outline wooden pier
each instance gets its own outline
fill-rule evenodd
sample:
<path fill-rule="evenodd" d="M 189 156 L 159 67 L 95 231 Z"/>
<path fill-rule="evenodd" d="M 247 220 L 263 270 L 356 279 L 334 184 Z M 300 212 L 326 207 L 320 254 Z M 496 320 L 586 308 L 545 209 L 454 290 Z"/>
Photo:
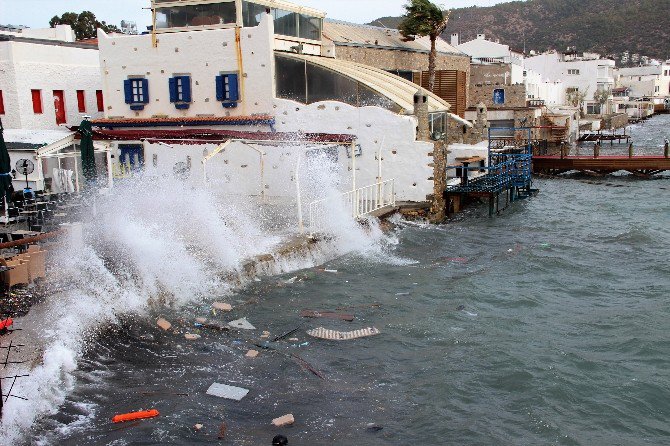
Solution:
<path fill-rule="evenodd" d="M 572 171 L 576 171 L 599 175 L 605 175 L 620 171 L 626 171 L 637 176 L 647 177 L 670 171 L 670 158 L 665 156 L 654 156 L 648 155 L 631 157 L 625 156 L 568 156 L 564 157 L 556 156 L 541 156 L 533 157 L 533 173 L 538 174 L 547 174 L 556 175 Z"/>

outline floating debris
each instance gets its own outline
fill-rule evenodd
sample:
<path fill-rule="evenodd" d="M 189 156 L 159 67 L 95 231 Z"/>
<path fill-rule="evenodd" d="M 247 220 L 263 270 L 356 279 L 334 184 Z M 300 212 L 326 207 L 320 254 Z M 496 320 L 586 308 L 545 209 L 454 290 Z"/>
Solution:
<path fill-rule="evenodd" d="M 301 317 L 310 318 L 324 318 L 341 320 L 348 321 L 354 321 L 354 315 L 350 314 L 337 313 L 330 311 L 303 310 L 300 314 Z"/>
<path fill-rule="evenodd" d="M 260 353 L 256 350 L 249 350 L 246 354 L 245 356 L 249 358 L 256 358 L 259 354 Z"/>
<path fill-rule="evenodd" d="M 112 423 L 118 423 L 138 420 L 152 418 L 159 416 L 159 410 L 153 409 L 151 410 L 134 412 L 122 414 L 115 415 L 112 419 Z"/>
<path fill-rule="evenodd" d="M 197 334 L 192 334 L 188 333 L 190 334 L 185 334 L 185 339 L 188 340 L 192 341 L 197 340 L 201 338 L 201 335 Z"/>
<path fill-rule="evenodd" d="M 194 429 L 197 431 L 201 430 L 203 428 L 203 424 L 199 424 L 199 423 L 194 425 Z"/>
<path fill-rule="evenodd" d="M 272 420 L 272 424 L 277 427 L 281 427 L 294 424 L 295 420 L 293 415 L 291 414 L 287 414 L 280 417 L 276 418 Z"/>
<path fill-rule="evenodd" d="M 157 325 L 161 328 L 166 331 L 170 329 L 172 326 L 172 324 L 165 319 L 163 318 L 159 318 L 157 321 Z"/>
<path fill-rule="evenodd" d="M 248 321 L 245 316 L 245 318 L 240 319 L 229 322 L 228 325 L 234 328 L 242 329 L 247 330 L 255 330 L 256 328 L 250 323 Z"/>
<path fill-rule="evenodd" d="M 249 390 L 244 388 L 232 386 L 227 385 L 218 383 L 213 383 L 206 392 L 209 395 L 239 401 L 245 397 L 248 394 Z"/>
<path fill-rule="evenodd" d="M 327 273 L 338 273 L 338 270 L 330 269 L 324 269 L 323 271 Z"/>
<path fill-rule="evenodd" d="M 374 327 L 365 328 L 348 332 L 343 332 L 327 329 L 320 327 L 306 332 L 311 336 L 328 340 L 349 340 L 376 335 L 381 333 L 378 329 Z"/>
<path fill-rule="evenodd" d="M 222 422 L 219 428 L 218 439 L 223 440 L 221 439 L 225 439 L 225 437 L 227 430 L 227 426 L 225 422 Z"/>
<path fill-rule="evenodd" d="M 233 308 L 230 304 L 221 302 L 215 302 L 211 305 L 214 309 L 226 312 L 230 312 Z"/>
<path fill-rule="evenodd" d="M 276 342 L 285 338 L 295 333 L 300 330 L 300 328 L 296 328 L 292 330 L 274 338 L 272 342 Z"/>

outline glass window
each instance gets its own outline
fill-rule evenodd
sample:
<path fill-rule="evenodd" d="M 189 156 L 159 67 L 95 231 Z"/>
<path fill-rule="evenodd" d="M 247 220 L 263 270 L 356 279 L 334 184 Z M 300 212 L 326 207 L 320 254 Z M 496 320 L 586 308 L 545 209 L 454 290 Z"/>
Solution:
<path fill-rule="evenodd" d="M 304 61 L 296 60 L 291 58 L 276 56 L 276 73 L 277 97 L 294 100 L 302 103 L 306 103 L 306 82 L 305 65 Z"/>
<path fill-rule="evenodd" d="M 493 94 L 493 103 L 497 105 L 501 105 L 505 103 L 505 93 L 504 89 L 494 89 Z"/>
<path fill-rule="evenodd" d="M 242 4 L 243 26 L 246 27 L 254 27 L 259 25 L 262 18 L 268 8 L 265 6 L 252 3 L 243 0 Z"/>
<path fill-rule="evenodd" d="M 235 2 L 214 3 L 201 5 L 190 5 L 156 8 L 156 28 L 159 29 L 189 27 L 208 26 L 236 23 L 236 13 Z"/>
<path fill-rule="evenodd" d="M 329 100 L 343 102 L 355 106 L 376 106 L 399 112 L 399 107 L 393 101 L 355 80 L 334 71 L 310 63 L 277 55 L 276 60 L 276 73 L 277 97 L 294 100 L 303 103 L 312 103 Z"/>
<path fill-rule="evenodd" d="M 429 121 L 431 137 L 435 141 L 444 139 L 447 129 L 447 116 L 445 112 L 441 112 L 437 113 L 431 113 L 429 116 Z"/>
<path fill-rule="evenodd" d="M 358 83 L 358 103 L 354 103 L 350 105 L 363 106 L 378 106 L 396 112 L 400 112 L 400 107 L 388 98 L 373 90 L 365 85 Z"/>
<path fill-rule="evenodd" d="M 299 14 L 299 37 L 306 39 L 315 40 L 321 40 L 321 35 L 322 19 Z"/>
<path fill-rule="evenodd" d="M 298 14 L 291 12 L 279 9 L 274 9 L 273 11 L 275 34 L 298 37 L 298 22 L 297 18 Z"/>
<path fill-rule="evenodd" d="M 358 89 L 357 82 L 350 78 L 338 74 L 322 67 L 311 64 L 307 64 L 307 81 L 308 103 L 332 100 L 353 104 L 357 104 Z"/>

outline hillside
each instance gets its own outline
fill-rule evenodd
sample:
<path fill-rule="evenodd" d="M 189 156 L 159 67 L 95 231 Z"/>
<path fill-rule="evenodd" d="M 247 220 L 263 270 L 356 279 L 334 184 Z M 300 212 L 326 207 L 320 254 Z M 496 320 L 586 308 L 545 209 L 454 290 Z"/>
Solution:
<path fill-rule="evenodd" d="M 661 59 L 670 59 L 670 0 L 529 0 L 503 3 L 490 7 L 471 7 L 454 9 L 444 37 L 448 39 L 452 32 L 459 32 L 462 42 L 475 38 L 477 33 L 484 33 L 488 38 L 497 39 L 515 48 L 531 50 L 543 51 L 549 49 L 565 50 L 569 46 L 575 46 L 578 51 L 592 51 L 604 54 L 617 54 L 626 51 Z M 386 17 L 371 23 L 396 28 L 401 18 Z"/>

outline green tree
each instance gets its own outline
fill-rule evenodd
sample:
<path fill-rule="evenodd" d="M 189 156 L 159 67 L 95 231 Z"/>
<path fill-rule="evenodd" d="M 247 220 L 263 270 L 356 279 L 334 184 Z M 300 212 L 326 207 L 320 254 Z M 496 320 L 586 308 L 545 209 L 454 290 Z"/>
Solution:
<path fill-rule="evenodd" d="M 58 25 L 71 25 L 77 39 L 78 40 L 93 38 L 97 37 L 97 29 L 100 28 L 107 32 L 120 32 L 120 29 L 114 25 L 107 24 L 105 21 L 100 22 L 96 18 L 95 14 L 90 11 L 84 11 L 78 14 L 74 12 L 67 12 L 60 16 L 54 16 L 49 23 L 52 28 Z"/>
<path fill-rule="evenodd" d="M 436 58 L 437 54 L 436 45 L 437 40 L 445 29 L 448 23 L 450 15 L 450 11 L 444 11 L 439 7 L 428 0 L 411 0 L 405 7 L 406 11 L 398 28 L 405 39 L 409 40 L 413 40 L 417 37 L 429 36 L 431 43 L 431 49 L 429 53 L 429 90 L 433 93 L 435 84 Z"/>

